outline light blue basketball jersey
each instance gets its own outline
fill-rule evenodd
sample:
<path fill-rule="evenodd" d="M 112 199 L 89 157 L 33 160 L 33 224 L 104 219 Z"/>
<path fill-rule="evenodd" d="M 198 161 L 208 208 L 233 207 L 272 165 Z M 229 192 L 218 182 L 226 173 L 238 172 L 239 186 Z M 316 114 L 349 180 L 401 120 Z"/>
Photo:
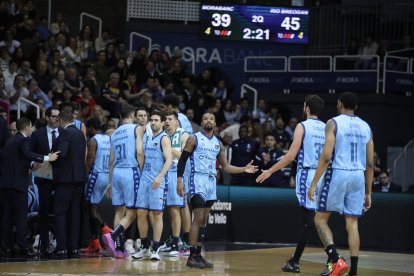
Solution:
<path fill-rule="evenodd" d="M 74 119 L 73 123 L 77 129 L 78 128 L 80 130 L 82 130 L 82 121 L 78 120 L 79 119 Z"/>
<path fill-rule="evenodd" d="M 220 151 L 220 142 L 217 137 L 213 135 L 210 139 L 202 133 L 198 132 L 194 135 L 196 139 L 196 144 L 195 149 L 191 155 L 190 159 L 191 165 L 191 173 L 198 173 L 211 175 L 216 176 L 216 164 L 217 156 Z"/>
<path fill-rule="evenodd" d="M 95 136 L 90 139 L 95 139 L 96 145 L 96 154 L 95 159 L 92 166 L 91 171 L 95 173 L 100 172 L 109 173 L 110 146 L 111 145 L 110 140 L 110 136 L 103 134 L 96 134 Z"/>
<path fill-rule="evenodd" d="M 317 168 L 319 158 L 322 152 L 323 147 L 325 142 L 325 123 L 317 119 L 308 119 L 301 123 L 304 130 L 303 138 L 301 147 L 298 156 L 298 168 Z"/>
<path fill-rule="evenodd" d="M 182 140 L 182 134 L 186 132 L 185 130 L 181 128 L 177 128 L 175 133 L 169 137 L 171 141 L 171 148 L 179 152 L 182 152 L 182 144 L 181 146 Z M 173 156 L 172 163 L 170 170 L 172 172 L 177 172 L 178 158 L 177 158 Z"/>
<path fill-rule="evenodd" d="M 163 131 L 154 137 L 153 135 L 148 135 L 146 142 L 144 146 L 144 157 L 145 155 L 144 169 L 142 175 L 142 179 L 146 181 L 151 181 L 155 179 L 161 171 L 164 165 L 165 161 L 162 148 L 161 141 L 164 136 L 169 136 Z"/>
<path fill-rule="evenodd" d="M 193 131 L 191 123 L 187 117 L 187 116 L 180 112 L 178 112 L 178 118 L 180 125 L 181 129 L 182 128 L 191 135 L 193 134 Z"/>
<path fill-rule="evenodd" d="M 138 166 L 138 162 L 136 156 L 136 131 L 137 125 L 133 124 L 124 124 L 117 128 L 117 129 L 112 135 L 110 139 L 113 152 L 114 156 L 114 168 L 132 168 Z"/>
<path fill-rule="evenodd" d="M 343 114 L 332 119 L 336 125 L 335 132 L 335 144 L 332 165 L 332 169 L 351 170 L 366 170 L 366 145 L 370 140 L 372 135 L 371 130 L 368 124 L 357 116 L 351 116 Z"/>

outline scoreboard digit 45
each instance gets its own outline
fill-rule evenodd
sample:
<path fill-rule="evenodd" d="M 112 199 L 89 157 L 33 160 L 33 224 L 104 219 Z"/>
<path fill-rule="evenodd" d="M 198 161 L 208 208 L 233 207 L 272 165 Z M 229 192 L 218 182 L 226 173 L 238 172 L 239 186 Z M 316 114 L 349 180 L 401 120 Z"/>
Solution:
<path fill-rule="evenodd" d="M 213 5 L 201 4 L 200 19 L 200 34 L 201 38 L 215 40 L 240 41 L 270 42 L 281 43 L 288 43 L 307 44 L 309 41 L 309 10 L 305 8 L 297 8 L 258 6 L 230 5 Z"/>

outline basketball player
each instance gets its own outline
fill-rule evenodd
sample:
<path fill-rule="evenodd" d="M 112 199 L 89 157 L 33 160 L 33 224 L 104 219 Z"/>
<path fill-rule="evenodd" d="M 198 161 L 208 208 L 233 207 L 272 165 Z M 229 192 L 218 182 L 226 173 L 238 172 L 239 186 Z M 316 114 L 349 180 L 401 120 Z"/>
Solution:
<path fill-rule="evenodd" d="M 102 249 L 98 237 L 98 227 L 100 227 L 102 234 L 106 234 L 112 232 L 112 231 L 103 221 L 98 211 L 98 205 L 102 200 L 108 185 L 109 177 L 110 142 L 110 136 L 114 130 L 108 130 L 107 133 L 102 133 L 102 126 L 100 120 L 96 118 L 91 118 L 86 123 L 87 134 L 90 139 L 88 140 L 87 147 L 86 165 L 88 176 L 88 180 L 85 189 L 85 197 L 86 207 L 89 214 L 89 223 L 91 234 L 91 239 L 87 248 L 83 248 L 81 252 L 90 253 L 101 253 Z"/>
<path fill-rule="evenodd" d="M 172 231 L 172 242 L 169 251 L 171 256 L 178 256 L 181 242 L 180 238 L 181 220 L 180 210 L 186 207 L 186 196 L 182 197 L 177 194 L 177 168 L 178 160 L 181 155 L 182 150 L 189 136 L 189 134 L 183 129 L 178 127 L 178 114 L 174 111 L 168 111 L 166 115 L 165 131 L 169 136 L 171 143 L 173 161 L 168 174 L 169 178 L 168 187 L 167 200 L 166 204 L 170 212 Z"/>
<path fill-rule="evenodd" d="M 111 145 L 109 175 L 109 186 L 108 190 L 112 196 L 112 204 L 116 207 L 115 216 L 122 217 L 119 223 L 114 229 L 112 233 L 103 235 L 102 239 L 107 246 L 109 254 L 113 257 L 122 258 L 127 257 L 128 253 L 124 250 L 123 237 L 124 231 L 132 223 L 135 218 L 136 212 L 136 200 L 138 191 L 140 176 L 140 169 L 143 165 L 142 135 L 139 134 L 139 127 L 134 124 L 135 118 L 135 110 L 133 106 L 127 105 L 122 105 L 120 114 L 122 125 L 111 135 Z M 123 205 L 127 208 L 125 215 Z"/>
<path fill-rule="evenodd" d="M 332 262 L 332 276 L 342 275 L 350 269 L 345 261 L 339 258 L 333 240 L 333 234 L 328 225 L 328 221 L 332 212 L 337 212 L 344 215 L 348 234 L 348 241 L 351 259 L 350 276 L 357 275 L 357 269 L 360 241 L 358 227 L 358 217 L 362 216 L 371 206 L 371 195 L 373 176 L 373 162 L 374 148 L 371 129 L 365 121 L 354 115 L 357 105 L 357 96 L 351 92 L 345 92 L 340 95 L 337 106 L 340 115 L 328 121 L 325 130 L 325 144 L 315 174 L 308 192 L 309 200 L 315 200 L 314 194 L 318 181 L 325 172 L 323 185 L 318 192 L 317 212 L 315 216 L 315 223 L 319 236 L 328 255 Z"/>
<path fill-rule="evenodd" d="M 293 137 L 293 141 L 286 155 L 278 162 L 272 166 L 269 170 L 265 170 L 257 178 L 255 182 L 262 183 L 274 173 L 282 169 L 295 160 L 297 154 L 299 153 L 298 162 L 298 168 L 296 176 L 296 193 L 302 213 L 302 224 L 295 252 L 289 261 L 282 267 L 282 271 L 300 273 L 299 261 L 304 250 L 309 235 L 314 228 L 314 216 L 316 207 L 316 203 L 307 199 L 307 193 L 314 175 L 321 152 L 324 144 L 325 136 L 324 130 L 326 124 L 317 119 L 324 106 L 324 100 L 316 95 L 310 95 L 306 97 L 303 107 L 303 118 L 306 120 L 296 126 Z"/>
<path fill-rule="evenodd" d="M 189 135 L 193 135 L 193 131 L 191 123 L 185 114 L 181 113 L 178 107 L 180 102 L 178 97 L 172 94 L 168 95 L 166 95 L 163 100 L 166 110 L 168 110 L 172 109 L 173 111 L 177 112 L 178 115 L 179 127 L 183 128 Z"/>
<path fill-rule="evenodd" d="M 178 163 L 177 174 L 177 192 L 180 196 L 184 196 L 183 176 L 187 160 L 190 156 L 191 169 L 189 183 L 189 197 L 192 210 L 194 215 L 190 231 L 190 256 L 188 257 L 187 266 L 197 268 L 212 268 L 213 264 L 205 260 L 201 253 L 203 240 L 210 210 L 213 204 L 217 198 L 216 193 L 216 159 L 218 159 L 225 172 L 230 173 L 253 173 L 257 171 L 257 167 L 252 165 L 253 160 L 244 167 L 236 167 L 228 164 L 225 154 L 225 149 L 217 137 L 213 135 L 213 130 L 216 125 L 215 116 L 210 113 L 205 113 L 202 117 L 201 126 L 202 130 L 193 135 L 188 138 Z"/>
<path fill-rule="evenodd" d="M 168 136 L 163 129 L 165 121 L 165 114 L 159 111 L 152 111 L 150 119 L 152 134 L 147 137 L 144 147 L 144 151 L 145 161 L 138 191 L 138 198 L 136 199 L 139 231 L 141 238 L 141 249 L 131 257 L 135 259 L 142 259 L 149 255 L 150 259 L 154 261 L 160 260 L 159 252 L 160 250 L 160 243 L 163 227 L 163 214 L 168 186 L 168 171 L 172 163 L 171 142 Z M 152 212 L 153 216 L 152 228 L 153 230 L 153 237 L 151 249 L 148 238 L 148 212 Z"/>

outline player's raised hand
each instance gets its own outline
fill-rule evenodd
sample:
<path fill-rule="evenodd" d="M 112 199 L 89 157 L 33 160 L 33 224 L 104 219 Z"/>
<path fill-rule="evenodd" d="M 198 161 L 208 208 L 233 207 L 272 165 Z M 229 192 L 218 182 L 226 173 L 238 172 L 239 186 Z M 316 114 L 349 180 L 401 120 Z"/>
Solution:
<path fill-rule="evenodd" d="M 256 178 L 256 182 L 258 183 L 262 183 L 272 175 L 272 173 L 268 170 L 262 170 L 262 173 Z"/>
<path fill-rule="evenodd" d="M 253 160 L 245 166 L 244 171 L 246 173 L 254 173 L 258 170 L 258 166 L 256 166 L 252 165 L 253 161 Z"/>

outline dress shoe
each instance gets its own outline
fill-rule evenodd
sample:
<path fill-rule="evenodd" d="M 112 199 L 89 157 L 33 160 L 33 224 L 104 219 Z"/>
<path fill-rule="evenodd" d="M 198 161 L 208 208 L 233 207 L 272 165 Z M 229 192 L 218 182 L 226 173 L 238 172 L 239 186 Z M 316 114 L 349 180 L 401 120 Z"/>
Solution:
<path fill-rule="evenodd" d="M 40 248 L 40 255 L 44 257 L 48 257 L 52 255 L 49 251 L 49 248 L 46 246 L 42 245 Z"/>
<path fill-rule="evenodd" d="M 71 258 L 80 258 L 80 250 L 76 249 L 72 250 L 71 249 L 69 256 Z"/>
<path fill-rule="evenodd" d="M 67 250 L 57 250 L 54 252 L 54 256 L 57 258 L 66 258 L 68 257 L 68 253 Z"/>

